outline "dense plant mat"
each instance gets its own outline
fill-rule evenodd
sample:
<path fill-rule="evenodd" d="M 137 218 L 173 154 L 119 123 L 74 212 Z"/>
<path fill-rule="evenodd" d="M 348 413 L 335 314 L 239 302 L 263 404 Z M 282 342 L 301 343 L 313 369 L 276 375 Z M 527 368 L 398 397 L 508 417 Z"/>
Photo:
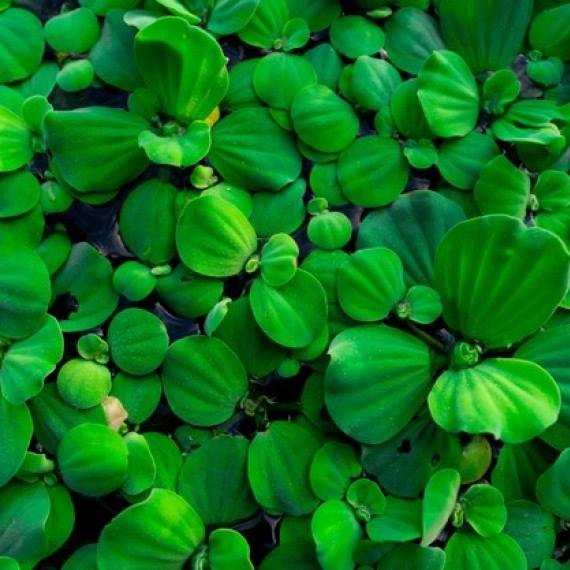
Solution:
<path fill-rule="evenodd" d="M 313 570 L 552 570 L 570 568 L 570 149 L 570 3 L 560 0 L 209 0 L 0 0 L 0 569 L 13 570 Z"/>

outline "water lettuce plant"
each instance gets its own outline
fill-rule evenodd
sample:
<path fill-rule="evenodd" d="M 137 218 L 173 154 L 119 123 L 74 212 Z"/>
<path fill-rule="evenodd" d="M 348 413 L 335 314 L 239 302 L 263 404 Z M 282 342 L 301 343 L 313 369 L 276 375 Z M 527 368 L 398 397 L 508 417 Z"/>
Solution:
<path fill-rule="evenodd" d="M 155 0 L 0 0 L 0 569 L 311 570 L 554 570 L 570 566 L 570 175 L 570 4 L 562 0 Z"/>

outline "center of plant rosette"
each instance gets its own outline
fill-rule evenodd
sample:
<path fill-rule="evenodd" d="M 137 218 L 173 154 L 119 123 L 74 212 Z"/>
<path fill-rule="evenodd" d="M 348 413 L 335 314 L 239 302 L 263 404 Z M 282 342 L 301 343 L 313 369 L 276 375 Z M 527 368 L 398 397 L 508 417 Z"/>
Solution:
<path fill-rule="evenodd" d="M 482 351 L 481 347 L 479 345 L 461 341 L 455 344 L 451 350 L 450 367 L 454 369 L 459 369 L 468 367 L 472 367 L 479 363 L 481 357 Z"/>

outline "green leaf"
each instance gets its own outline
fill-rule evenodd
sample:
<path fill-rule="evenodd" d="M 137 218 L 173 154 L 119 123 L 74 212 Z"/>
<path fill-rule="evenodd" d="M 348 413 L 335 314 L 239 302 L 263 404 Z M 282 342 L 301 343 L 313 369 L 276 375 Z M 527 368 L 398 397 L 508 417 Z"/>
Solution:
<path fill-rule="evenodd" d="M 148 122 L 138 115 L 119 109 L 103 107 L 88 107 L 71 111 L 51 111 L 45 117 L 46 144 L 53 155 L 53 160 L 67 183 L 80 193 L 86 193 L 104 190 L 109 192 L 117 189 L 127 182 L 133 180 L 145 170 L 149 163 L 145 154 L 138 146 L 138 135 L 148 127 Z"/>
<path fill-rule="evenodd" d="M 444 528 L 453 512 L 457 499 L 461 482 L 461 479 L 458 471 L 454 469 L 443 469 L 433 474 L 425 487 L 422 505 L 422 546 L 428 546 L 436 540 Z"/>
<path fill-rule="evenodd" d="M 21 170 L 7 174 L 0 175 L 0 218 L 8 218 L 20 215 L 30 211 L 40 201 L 41 188 L 37 178 L 32 173 L 25 170 Z"/>
<path fill-rule="evenodd" d="M 181 469 L 178 482 L 178 492 L 197 512 L 204 524 L 213 526 L 230 525 L 250 517 L 259 509 L 253 497 L 247 476 L 247 457 L 250 443 L 245 438 L 222 435 L 209 440 L 187 458 Z"/>
<path fill-rule="evenodd" d="M 542 145 L 546 146 L 548 153 L 554 156 L 560 155 L 561 151 L 565 148 L 566 140 L 559 127 L 557 122 L 564 118 L 554 101 L 542 100 L 522 100 L 514 103 L 510 106 L 506 113 L 492 123 L 492 129 L 494 136 L 502 141 Z"/>
<path fill-rule="evenodd" d="M 250 292 L 251 307 L 256 321 L 265 334 L 273 341 L 286 347 L 293 348 L 305 347 L 317 338 L 326 324 L 327 306 L 326 293 L 316 278 L 304 270 L 298 269 L 293 278 L 286 284 L 278 288 L 273 287 L 267 284 L 261 279 L 257 279 L 253 282 Z"/>
<path fill-rule="evenodd" d="M 387 136 L 391 136 L 394 129 L 397 129 L 400 134 L 408 139 L 416 141 L 424 139 L 430 140 L 435 138 L 435 134 L 430 129 L 418 96 L 418 82 L 416 77 L 405 81 L 398 86 L 393 93 L 390 104 L 390 111 L 393 124 L 388 127 Z M 375 127 L 378 131 L 378 119 L 381 115 L 379 114 L 375 120 Z M 385 108 L 382 112 L 388 112 Z"/>
<path fill-rule="evenodd" d="M 2 66 L 0 73 L 0 84 L 9 83 L 26 78 L 39 69 L 45 49 L 44 36 L 41 21 L 30 11 L 18 8 L 11 8 L 0 13 L 0 35 L 3 39 L 0 45 L 0 59 Z"/>
<path fill-rule="evenodd" d="M 377 483 L 367 478 L 361 478 L 352 482 L 349 487 L 346 494 L 346 501 L 354 508 L 357 519 L 366 523 L 372 515 L 379 515 L 384 512 L 386 505 L 386 499 L 381 489 Z"/>
<path fill-rule="evenodd" d="M 222 322 L 216 330 L 214 336 L 225 342 L 235 353 L 243 364 L 249 375 L 258 378 L 268 375 L 279 365 L 285 356 L 285 349 L 272 341 L 264 334 L 255 320 L 248 297 L 244 295 L 228 305 L 228 311 Z"/>
<path fill-rule="evenodd" d="M 398 198 L 390 207 L 371 212 L 360 225 L 356 245 L 358 250 L 373 247 L 382 246 L 393 250 L 402 261 L 404 270 L 404 280 L 408 285 L 417 284 L 433 286 L 434 277 L 434 261 L 437 248 L 444 235 L 454 226 L 465 219 L 465 215 L 459 207 L 450 200 L 435 192 L 427 191 L 415 191 Z"/>
<path fill-rule="evenodd" d="M 402 146 L 396 141 L 389 138 L 377 136 L 365 136 L 356 140 L 340 154 L 338 164 L 338 179 L 341 185 L 343 193 L 353 204 L 369 208 L 383 206 L 391 203 L 398 197 L 405 187 L 408 179 L 409 171 L 409 166 L 403 154 Z"/>
<path fill-rule="evenodd" d="M 119 228 L 121 236 L 126 245 L 140 260 L 152 265 L 160 265 L 170 262 L 176 254 L 175 241 L 175 229 L 176 225 L 175 202 L 178 191 L 175 186 L 167 182 L 153 178 L 139 185 L 129 194 L 121 207 L 119 221 Z"/>
<path fill-rule="evenodd" d="M 134 41 L 137 30 L 125 22 L 126 12 L 121 9 L 110 9 L 106 15 L 99 39 L 90 51 L 89 58 L 98 77 L 106 83 L 116 88 L 128 91 L 132 91 L 143 86 L 143 82 L 135 63 L 134 52 Z"/>
<path fill-rule="evenodd" d="M 539 50 L 546 56 L 554 56 L 566 61 L 570 59 L 570 48 L 567 46 L 570 39 L 568 27 L 564 24 L 570 14 L 570 6 L 563 4 L 543 11 L 534 18 L 531 25 L 529 35 L 529 40 L 532 47 Z"/>
<path fill-rule="evenodd" d="M 352 224 L 350 219 L 344 213 L 335 211 L 332 212 L 328 211 L 320 214 L 310 219 L 307 229 L 308 239 L 318 247 L 327 250 L 332 250 L 339 249 L 347 245 L 352 236 Z"/>
<path fill-rule="evenodd" d="M 206 29 L 213 34 L 220 36 L 233 34 L 238 32 L 247 25 L 254 15 L 261 0 L 217 0 L 209 14 L 206 25 Z"/>
<path fill-rule="evenodd" d="M 338 302 L 337 289 L 337 282 L 338 272 L 341 266 L 350 260 L 349 254 L 342 250 L 337 250 L 327 251 L 319 249 L 315 249 L 308 254 L 304 259 L 300 267 L 317 278 L 325 290 L 329 304 Z"/>
<path fill-rule="evenodd" d="M 424 401 L 430 389 L 431 378 L 429 350 L 423 343 L 407 333 L 384 325 L 364 325 L 343 331 L 332 342 L 329 349 L 331 360 L 326 372 L 325 385 L 325 398 L 328 411 L 339 428 L 352 438 L 362 443 L 377 444 L 387 441 L 402 429 L 414 416 Z"/>
<path fill-rule="evenodd" d="M 211 145 L 211 129 L 208 123 L 201 121 L 193 121 L 183 135 L 171 137 L 157 136 L 151 131 L 141 131 L 138 140 L 139 147 L 143 148 L 149 160 L 156 164 L 167 165 L 184 168 L 194 165 L 207 155 Z"/>
<path fill-rule="evenodd" d="M 45 486 L 39 481 L 31 484 L 14 481 L 0 489 L 0 503 L 2 507 L 0 514 L 0 551 L 2 555 L 13 558 L 21 564 L 21 568 L 34 568 L 43 557 L 44 550 L 47 546 L 44 527 L 48 519 L 50 508 L 50 498 Z"/>
<path fill-rule="evenodd" d="M 351 480 L 361 474 L 362 470 L 358 457 L 354 449 L 346 444 L 334 441 L 328 441 L 314 454 L 310 469 L 310 480 L 312 489 L 319 499 L 326 501 L 343 498 Z"/>
<path fill-rule="evenodd" d="M 445 49 L 445 44 L 441 36 L 438 22 L 424 11 L 413 7 L 403 7 L 394 13 L 392 17 L 388 19 L 385 26 L 386 38 L 386 49 L 389 59 L 395 66 L 408 73 L 417 74 L 425 61 L 433 51 Z"/>
<path fill-rule="evenodd" d="M 255 231 L 247 219 L 237 207 L 216 196 L 202 196 L 191 201 L 184 209 L 178 221 L 176 232 L 176 244 L 183 263 L 197 273 L 213 277 L 227 277 L 239 273 L 247 261 L 257 248 L 257 241 Z"/>
<path fill-rule="evenodd" d="M 364 534 L 360 524 L 357 520 L 351 507 L 340 500 L 330 500 L 320 505 L 313 514 L 311 526 L 312 535 L 316 545 L 317 557 L 322 568 L 326 570 L 351 570 L 355 567 L 354 554 L 357 546 L 362 539 Z"/>
<path fill-rule="evenodd" d="M 68 294 L 77 302 L 78 306 L 66 319 L 60 319 L 59 323 L 63 332 L 76 332 L 95 327 L 103 323 L 116 309 L 118 302 L 118 294 L 112 289 L 112 277 L 113 271 L 110 261 L 102 255 L 93 247 L 85 242 L 80 242 L 73 245 L 69 257 L 63 266 L 52 278 L 52 302 L 60 296 Z"/>
<path fill-rule="evenodd" d="M 274 515 L 289 514 L 298 516 L 312 512 L 319 502 L 311 488 L 309 480 L 309 468 L 314 455 L 319 448 L 319 443 L 308 430 L 294 423 L 283 421 L 276 421 L 271 423 L 267 431 L 257 433 L 250 446 L 248 458 L 248 475 L 255 498 L 265 511 Z"/>
<path fill-rule="evenodd" d="M 343 65 L 343 60 L 330 43 L 325 42 L 319 44 L 303 53 L 303 57 L 311 63 L 317 74 L 317 79 L 319 84 L 325 85 L 334 91 L 338 91 L 339 80 Z M 306 2 L 304 5 L 307 6 Z"/>
<path fill-rule="evenodd" d="M 99 24 L 96 16 L 93 11 L 84 7 L 72 10 L 56 15 L 47 21 L 44 30 L 46 40 L 51 48 L 58 52 L 79 54 L 88 52 L 95 43 L 99 35 Z"/>
<path fill-rule="evenodd" d="M 139 424 L 145 421 L 153 414 L 157 407 L 161 398 L 162 392 L 160 377 L 155 373 L 143 376 L 132 376 L 123 372 L 119 372 L 114 376 L 110 395 L 118 398 L 128 415 L 127 422 L 134 425 Z"/>
<path fill-rule="evenodd" d="M 50 486 L 46 486 L 50 501 L 50 512 L 45 525 L 44 535 L 46 540 L 46 549 L 44 552 L 44 557 L 49 556 L 63 546 L 70 536 L 74 528 L 75 520 L 75 513 L 74 506 L 69 492 L 63 484 L 57 484 Z"/>
<path fill-rule="evenodd" d="M 357 104 L 365 109 L 378 111 L 389 104 L 393 93 L 402 80 L 400 75 L 396 69 L 386 61 L 368 56 L 360 56 L 356 60 L 352 69 L 350 86 L 352 94 Z"/>
<path fill-rule="evenodd" d="M 303 87 L 317 83 L 317 75 L 314 68 L 307 60 L 300 56 L 281 53 L 272 53 L 257 61 L 253 75 L 253 85 L 259 98 L 271 108 L 288 110 L 297 92 Z"/>
<path fill-rule="evenodd" d="M 44 379 L 51 373 L 62 358 L 64 353 L 64 339 L 58 322 L 52 315 L 47 315 L 41 326 L 36 332 L 25 338 L 17 341 L 5 348 L 1 348 L 2 354 L 0 372 L 0 382 L 3 397 L 13 404 L 19 405 L 40 392 L 44 384 Z"/>
<path fill-rule="evenodd" d="M 30 400 L 28 404 L 34 423 L 34 435 L 45 450 L 55 456 L 59 444 L 63 436 L 71 429 L 86 422 L 107 425 L 107 418 L 102 406 L 98 405 L 88 410 L 79 410 L 65 403 L 58 395 L 55 383 L 48 383 L 37 396 Z"/>
<path fill-rule="evenodd" d="M 473 188 L 482 170 L 486 164 L 499 154 L 499 149 L 496 142 L 486 134 L 479 133 L 474 131 L 462 138 L 452 139 L 444 142 L 440 148 L 438 158 L 438 167 L 444 179 L 457 188 L 464 190 L 469 190 Z"/>
<path fill-rule="evenodd" d="M 479 112 L 479 96 L 477 84 L 469 68 L 463 59 L 457 54 L 450 51 L 442 50 L 433 52 L 424 63 L 418 74 L 418 96 L 430 127 L 437 136 L 445 137 L 463 136 L 473 130 L 477 123 Z"/>
<path fill-rule="evenodd" d="M 491 445 L 486 437 L 482 436 L 473 436 L 463 447 L 459 471 L 460 472 L 462 484 L 468 484 L 482 479 L 489 469 L 492 461 L 492 452 Z"/>
<path fill-rule="evenodd" d="M 156 488 L 144 502 L 128 507 L 119 513 L 103 530 L 97 548 L 97 563 L 100 570 L 112 570 L 119 567 L 125 570 L 143 570 L 160 567 L 164 570 L 175 570 L 181 568 L 200 544 L 204 543 L 205 535 L 204 525 L 192 507 L 182 498 L 171 491 Z"/>
<path fill-rule="evenodd" d="M 338 17 L 329 29 L 330 41 L 337 52 L 350 59 L 355 59 L 360 56 L 365 55 L 373 55 L 379 52 L 384 45 L 385 37 L 382 28 L 372 21 L 363 16 L 351 15 Z"/>
<path fill-rule="evenodd" d="M 366 525 L 366 530 L 368 535 L 373 541 L 382 543 L 389 542 L 407 542 L 421 537 L 422 533 L 422 502 L 419 500 L 412 501 L 391 496 L 386 497 L 386 508 L 383 514 L 373 517 Z"/>
<path fill-rule="evenodd" d="M 263 190 L 276 192 L 297 179 L 301 171 L 302 161 L 295 142 L 295 137 L 275 123 L 267 109 L 259 108 L 242 108 L 225 117 L 216 124 L 212 131 L 212 145 L 208 157 L 214 166 L 226 181 L 251 191 Z"/>
<path fill-rule="evenodd" d="M 412 543 L 397 546 L 381 559 L 382 570 L 443 570 L 445 563 L 445 553 L 439 548 L 428 548 Z"/>
<path fill-rule="evenodd" d="M 362 250 L 355 252 L 346 263 L 341 266 L 338 271 L 337 283 L 339 303 L 344 312 L 353 319 L 364 322 L 378 321 L 386 318 L 392 309 L 403 297 L 406 289 L 404 284 L 402 263 L 396 254 L 387 248 L 377 247 Z"/>
<path fill-rule="evenodd" d="M 459 331 L 469 339 L 476 339 L 489 348 L 506 347 L 536 331 L 552 314 L 567 293 L 569 258 L 561 241 L 554 235 L 538 228 L 526 228 L 521 221 L 504 215 L 494 215 L 469 220 L 460 224 L 448 232 L 438 248 L 435 263 L 435 283 L 442 300 L 444 319 L 451 328 Z"/>
<path fill-rule="evenodd" d="M 136 495 L 150 488 L 153 484 L 156 477 L 156 466 L 149 446 L 144 436 L 135 432 L 129 432 L 123 438 L 128 450 L 128 473 L 127 477 L 121 486 L 121 490 L 128 495 Z"/>
<path fill-rule="evenodd" d="M 526 559 L 523 551 L 516 541 L 506 534 L 501 534 L 488 538 L 484 538 L 472 532 L 457 532 L 452 535 L 445 548 L 446 562 L 443 570 L 520 570 L 526 567 Z"/>
<path fill-rule="evenodd" d="M 198 426 L 213 426 L 223 422 L 232 416 L 238 403 L 247 393 L 248 381 L 245 369 L 233 351 L 222 340 L 205 336 L 187 336 L 173 343 L 168 349 L 162 368 L 161 374 L 165 396 L 174 414 L 186 422 Z"/>
<path fill-rule="evenodd" d="M 554 170 L 546 170 L 540 174 L 533 189 L 533 193 L 539 201 L 540 209 L 550 212 L 555 212 L 567 207 L 570 203 L 570 176 L 562 172 Z"/>
<path fill-rule="evenodd" d="M 528 568 L 538 568 L 542 561 L 551 556 L 554 549 L 556 536 L 554 528 L 554 518 L 535 503 L 524 500 L 517 500 L 506 504 L 508 516 L 504 531 L 508 535 L 515 539 L 525 553 L 527 560 Z"/>
<path fill-rule="evenodd" d="M 18 471 L 26 455 L 27 450 L 31 440 L 33 425 L 31 415 L 26 405 L 13 405 L 5 399 L 0 396 L 0 438 L 3 443 L 2 460 L 0 464 L 0 488 L 10 481 Z"/>
<path fill-rule="evenodd" d="M 93 66 L 89 60 L 78 60 L 66 63 L 57 76 L 57 86 L 63 91 L 70 93 L 74 93 L 86 89 L 92 85 L 95 76 Z"/>
<path fill-rule="evenodd" d="M 505 444 L 501 450 L 496 465 L 491 474 L 491 483 L 501 491 L 507 501 L 522 499 L 536 500 L 535 489 L 537 480 L 542 473 L 549 468 L 557 457 L 557 453 L 538 438 L 527 443 L 516 445 Z"/>
<path fill-rule="evenodd" d="M 299 247 L 293 238 L 286 234 L 275 234 L 266 243 L 261 250 L 260 259 L 260 270 L 263 280 L 269 285 L 275 287 L 280 287 L 287 284 L 295 275 L 297 268 L 297 258 L 299 254 Z"/>
<path fill-rule="evenodd" d="M 57 462 L 63 480 L 69 488 L 79 493 L 92 497 L 97 497 L 105 495 L 119 488 L 127 478 L 128 470 L 128 451 L 127 446 L 120 435 L 107 426 L 93 423 L 83 423 L 66 431 L 57 449 Z"/>
<path fill-rule="evenodd" d="M 223 280 L 205 277 L 196 273 L 179 263 L 169 275 L 160 277 L 156 285 L 156 291 L 162 303 L 177 315 L 188 318 L 193 318 L 204 315 L 220 300 L 223 290 Z"/>
<path fill-rule="evenodd" d="M 252 198 L 253 206 L 250 221 L 259 237 L 269 237 L 278 233 L 284 233 L 291 234 L 300 227 L 305 220 L 306 212 L 303 198 L 306 191 L 306 182 L 302 177 L 278 192 L 256 192 Z"/>
<path fill-rule="evenodd" d="M 340 4 L 338 0 L 318 0 L 308 3 L 303 0 L 288 0 L 288 4 L 290 8 L 292 17 L 305 19 L 310 28 L 311 33 L 319 32 L 330 26 L 337 18 L 340 14 L 341 10 Z"/>
<path fill-rule="evenodd" d="M 570 446 L 570 368 L 568 364 L 568 349 L 566 340 L 570 329 L 567 325 L 557 329 L 549 329 L 534 336 L 517 350 L 513 356 L 536 363 L 552 375 L 560 390 L 562 402 L 559 416 L 557 422 L 540 436 L 545 442 L 561 451 Z"/>
<path fill-rule="evenodd" d="M 21 117 L 4 107 L 0 106 L 0 141 L 4 150 L 0 159 L 0 172 L 7 172 L 16 170 L 25 165 L 33 157 L 34 153 L 32 146 L 31 134 L 29 128 L 26 123 Z"/>
<path fill-rule="evenodd" d="M 20 245 L 8 244 L 0 244 L 0 258 L 2 262 L 0 269 L 0 289 L 2 293 L 2 298 L 0 302 L 0 336 L 9 339 L 22 339 L 38 331 L 43 324 L 47 311 L 51 289 L 49 279 L 48 271 L 40 257 L 32 250 Z"/>
<path fill-rule="evenodd" d="M 174 491 L 177 486 L 179 473 L 182 466 L 183 460 L 181 451 L 177 444 L 169 437 L 162 433 L 154 432 L 144 432 L 144 436 L 149 447 L 156 466 L 156 476 L 153 484 L 153 488 L 168 489 Z"/>
<path fill-rule="evenodd" d="M 191 25 L 180 18 L 167 16 L 163 17 L 146 27 L 137 34 L 135 41 L 135 60 L 146 85 L 158 95 L 162 111 L 166 114 L 185 124 L 189 124 L 196 120 L 205 120 L 222 100 L 228 88 L 229 80 L 226 65 L 227 61 L 219 45 L 210 34 L 199 28 Z"/>
<path fill-rule="evenodd" d="M 447 468 L 459 469 L 461 454 L 461 447 L 458 436 L 444 431 L 433 422 L 425 405 L 414 418 L 395 436 L 383 444 L 375 446 L 362 445 L 362 463 L 367 473 L 373 475 L 383 487 L 391 493 L 406 498 L 417 498 L 433 475 L 439 470 Z"/>
<path fill-rule="evenodd" d="M 442 311 L 442 307 L 440 297 L 436 290 L 426 286 L 420 285 L 415 285 L 408 290 L 403 302 L 405 313 L 409 308 L 409 319 L 420 324 L 430 324 L 440 317 Z M 396 314 L 398 317 L 398 312 L 396 307 Z"/>
<path fill-rule="evenodd" d="M 410 165 L 418 169 L 426 169 L 438 163 L 438 155 L 434 143 L 428 139 L 422 139 L 418 141 L 408 141 L 406 148 L 404 148 L 404 153 Z"/>
<path fill-rule="evenodd" d="M 298 90 L 291 103 L 290 111 L 294 129 L 296 133 L 302 141 L 318 151 L 329 153 L 339 152 L 347 148 L 357 136 L 359 128 L 359 120 L 353 108 L 333 91 L 324 85 L 307 85 Z"/>
<path fill-rule="evenodd" d="M 280 570 L 284 568 L 295 568 L 295 570 L 321 570 L 320 564 L 316 557 L 314 540 L 298 540 L 288 543 L 279 545 L 270 552 L 264 559 L 259 567 L 259 570 Z"/>
<path fill-rule="evenodd" d="M 532 13 L 533 5 L 532 0 L 508 0 L 498 3 L 493 0 L 468 0 L 460 6 L 452 0 L 441 0 L 440 15 L 442 32 L 447 45 L 467 62 L 474 74 L 479 74 L 486 71 L 510 67 L 520 51 Z"/>
<path fill-rule="evenodd" d="M 123 310 L 114 316 L 109 326 L 107 335 L 111 356 L 116 365 L 122 370 L 130 374 L 140 376 L 151 373 L 162 364 L 169 342 L 168 334 L 165 326 L 159 318 L 146 310 L 131 307 Z"/>
<path fill-rule="evenodd" d="M 551 376 L 543 368 L 530 362 L 516 359 L 491 358 L 474 367 L 446 371 L 437 380 L 427 401 L 432 415 L 437 424 L 449 431 L 456 433 L 462 431 L 473 434 L 490 433 L 497 439 L 510 443 L 521 443 L 537 436 L 556 421 L 560 406 L 560 391 Z"/>
<path fill-rule="evenodd" d="M 250 560 L 250 549 L 249 544 L 242 534 L 234 530 L 228 529 L 217 529 L 209 536 L 209 542 L 208 561 L 212 570 L 254 570 L 254 567 Z"/>
<path fill-rule="evenodd" d="M 552 466 L 548 469 L 538 478 L 536 486 L 536 494 L 539 501 L 545 510 L 563 519 L 570 519 L 570 496 L 569 481 L 567 475 L 570 462 L 570 448 L 561 452 L 561 453 Z"/>
<path fill-rule="evenodd" d="M 530 192 L 530 179 L 523 171 L 517 168 L 503 155 L 498 155 L 484 166 L 474 187 L 474 195 L 475 201 L 482 215 L 495 214 L 507 214 L 521 219 L 525 218 Z"/>
<path fill-rule="evenodd" d="M 117 9 L 129 10 L 135 7 L 138 2 L 135 0 L 79 0 L 79 5 L 89 8 L 98 16 L 104 16 L 112 10 Z"/>
<path fill-rule="evenodd" d="M 461 497 L 459 502 L 463 510 L 463 515 L 465 519 L 480 536 L 489 537 L 499 534 L 503 529 L 507 520 L 507 510 L 504 503 L 504 498 L 501 492 L 497 489 L 489 485 L 483 484 L 477 484 L 471 486 Z"/>
<path fill-rule="evenodd" d="M 287 0 L 260 0 L 257 8 L 253 16 L 246 26 L 238 32 L 239 39 L 249 45 L 266 49 L 274 48 L 276 41 L 280 39 L 284 27 L 290 18 L 290 9 Z"/>
<path fill-rule="evenodd" d="M 482 105 L 483 109 L 489 113 L 496 115 L 500 115 L 504 113 L 506 107 L 511 103 L 517 99 L 521 89 L 521 84 L 514 72 L 509 69 L 503 69 L 494 73 L 488 77 L 483 84 L 482 94 L 483 98 Z"/>

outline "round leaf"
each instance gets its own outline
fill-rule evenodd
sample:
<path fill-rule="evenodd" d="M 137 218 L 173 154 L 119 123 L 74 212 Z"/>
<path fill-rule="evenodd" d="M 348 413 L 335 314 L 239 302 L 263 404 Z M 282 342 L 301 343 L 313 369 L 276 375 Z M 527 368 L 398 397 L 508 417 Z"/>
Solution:
<path fill-rule="evenodd" d="M 378 207 L 386 205 L 395 200 L 405 187 L 408 179 L 409 167 L 400 144 L 392 139 L 376 136 L 366 136 L 356 140 L 340 154 L 338 165 L 338 178 L 345 196 L 356 205 L 366 207 Z"/>
<path fill-rule="evenodd" d="M 249 258 L 257 250 L 257 241 L 255 232 L 248 220 L 237 207 L 216 196 L 202 196 L 191 201 L 184 209 L 179 219 L 176 231 L 176 244 L 183 263 L 197 273 L 213 277 L 226 277 L 239 273 Z"/>
<path fill-rule="evenodd" d="M 305 347 L 317 338 L 326 324 L 327 308 L 326 294 L 319 281 L 306 271 L 299 269 L 288 283 L 278 288 L 272 287 L 259 278 L 255 280 L 250 291 L 251 308 L 258 324 L 265 334 L 272 340 L 283 346 L 291 348 L 298 348 Z"/>
<path fill-rule="evenodd" d="M 127 373 L 135 375 L 144 375 L 154 371 L 163 362 L 169 340 L 166 328 L 160 319 L 147 311 L 137 308 L 127 308 L 113 317 L 108 330 L 108 340 L 111 353 L 111 357 L 117 366 Z"/>
<path fill-rule="evenodd" d="M 568 269 L 570 259 L 561 241 L 551 233 L 538 228 L 526 228 L 521 221 L 502 215 L 493 215 L 466 221 L 451 229 L 443 239 L 438 249 L 435 262 L 435 277 L 436 287 L 441 296 L 444 319 L 452 329 L 460 331 L 469 339 L 477 339 L 489 348 L 506 347 L 536 331 L 551 315 L 565 296 L 568 288 Z"/>
<path fill-rule="evenodd" d="M 319 506 L 312 517 L 311 530 L 316 546 L 317 555 L 321 568 L 328 570 L 346 570 L 353 569 L 355 565 L 354 554 L 357 546 L 363 538 L 364 533 L 350 506 L 340 500 L 330 500 Z"/>
<path fill-rule="evenodd" d="M 510 67 L 520 50 L 531 17 L 533 6 L 532 0 L 509 0 L 498 3 L 492 0 L 468 0 L 459 7 L 453 0 L 441 0 L 440 15 L 442 32 L 447 45 L 465 59 L 474 74 Z"/>
<path fill-rule="evenodd" d="M 552 466 L 541 475 L 537 481 L 536 490 L 537 497 L 544 508 L 549 512 L 563 519 L 570 519 L 570 498 L 569 481 L 567 475 L 570 462 L 570 449 L 566 449 L 561 453 Z"/>
<path fill-rule="evenodd" d="M 371 212 L 363 221 L 359 229 L 357 241 L 357 249 L 383 246 L 396 252 L 403 264 L 405 283 L 412 284 L 433 285 L 433 278 L 435 253 L 441 240 L 448 230 L 465 219 L 465 215 L 459 207 L 438 193 L 427 191 L 417 191 L 403 196 L 395 201 L 390 207 Z"/>
<path fill-rule="evenodd" d="M 479 113 L 479 94 L 476 82 L 468 66 L 460 56 L 450 51 L 442 50 L 433 52 L 424 63 L 418 75 L 418 82 L 419 88 L 418 95 L 429 125 L 433 132 L 440 137 L 464 136 L 476 126 Z"/>
<path fill-rule="evenodd" d="M 63 437 L 57 449 L 57 461 L 64 482 L 71 489 L 79 493 L 94 497 L 105 495 L 115 490 L 122 485 L 128 475 L 128 452 L 126 444 L 118 434 L 107 426 L 90 423 L 83 423 L 69 430 Z"/>
<path fill-rule="evenodd" d="M 392 309 L 402 298 L 405 292 L 402 263 L 396 254 L 388 249 L 379 247 L 356 251 L 348 261 L 339 268 L 337 280 L 339 302 L 344 312 L 352 318 L 364 322 L 371 322 L 385 319 Z"/>
<path fill-rule="evenodd" d="M 319 447 L 318 441 L 305 428 L 290 422 L 276 421 L 271 423 L 267 431 L 257 433 L 250 446 L 248 460 L 248 475 L 254 495 L 259 504 L 270 514 L 279 515 L 285 513 L 298 516 L 312 512 L 318 504 L 318 498 L 314 495 L 309 482 L 309 470 L 312 459 Z"/>
<path fill-rule="evenodd" d="M 0 59 L 2 66 L 0 73 L 0 84 L 8 83 L 28 77 L 40 67 L 45 47 L 43 30 L 40 20 L 30 11 L 17 8 L 11 8 L 0 13 L 0 36 L 3 40 L 0 44 Z"/>
<path fill-rule="evenodd" d="M 112 570 L 119 567 L 125 570 L 143 570 L 160 567 L 164 570 L 177 570 L 181 568 L 200 544 L 204 542 L 205 534 L 204 525 L 192 507 L 182 498 L 173 492 L 156 488 L 144 502 L 128 507 L 113 519 L 103 530 L 97 549 L 97 563 L 100 570 Z"/>
<path fill-rule="evenodd" d="M 505 506 L 503 496 L 499 490 L 489 485 L 483 484 L 472 485 L 461 497 L 460 501 L 465 519 L 480 536 L 489 537 L 499 534 L 503 529 L 507 520 L 507 510 Z"/>
<path fill-rule="evenodd" d="M 204 524 L 217 526 L 229 525 L 250 517 L 259 509 L 253 497 L 247 477 L 247 458 L 249 443 L 244 437 L 218 436 L 206 442 L 189 456 L 183 465 L 179 475 L 178 492 L 197 512 Z"/>
<path fill-rule="evenodd" d="M 332 342 L 329 349 L 331 360 L 326 372 L 325 385 L 325 399 L 329 413 L 340 429 L 359 442 L 370 444 L 377 444 L 387 441 L 402 429 L 417 412 L 429 392 L 431 379 L 429 350 L 423 343 L 407 333 L 382 325 L 365 325 L 343 331 Z"/>
<path fill-rule="evenodd" d="M 211 426 L 219 424 L 230 418 L 233 414 L 237 405 L 246 394 L 248 387 L 248 381 L 245 370 L 235 353 L 219 339 L 203 336 L 190 336 L 178 340 L 169 347 L 163 364 L 161 373 L 165 396 L 174 414 L 185 421 L 197 426 Z"/>
<path fill-rule="evenodd" d="M 290 110 L 294 128 L 296 133 L 303 142 L 322 152 L 333 153 L 339 152 L 347 148 L 357 135 L 359 128 L 359 120 L 353 108 L 330 89 L 323 85 L 307 85 L 298 91 L 292 101 Z"/>
<path fill-rule="evenodd" d="M 521 443 L 537 436 L 556 421 L 560 406 L 560 392 L 557 385 L 549 374 L 543 368 L 530 362 L 514 359 L 495 358 L 486 360 L 475 367 L 446 371 L 438 378 L 428 399 L 430 411 L 436 423 L 445 429 L 454 433 L 462 431 L 473 434 L 490 433 L 497 439 L 510 443 Z"/>
<path fill-rule="evenodd" d="M 208 157 L 226 181 L 251 191 L 262 190 L 277 191 L 297 179 L 301 171 L 302 161 L 296 146 L 294 137 L 275 123 L 267 109 L 259 108 L 244 108 L 230 114 L 215 125 L 212 132 L 212 145 Z"/>
<path fill-rule="evenodd" d="M 33 425 L 30 413 L 26 405 L 14 405 L 10 403 L 4 398 L 0 397 L 0 438 L 3 443 L 2 454 L 2 461 L 0 464 L 0 488 L 4 486 L 16 474 L 26 455 L 27 450 L 31 440 Z"/>
<path fill-rule="evenodd" d="M 349 15 L 340 17 L 333 23 L 329 32 L 331 43 L 337 52 L 351 59 L 355 59 L 362 55 L 373 55 L 378 53 L 384 44 L 385 36 L 382 28 L 370 20 L 362 16 Z"/>
<path fill-rule="evenodd" d="M 139 32 L 136 37 L 134 50 L 136 63 L 146 85 L 158 95 L 163 112 L 186 125 L 196 120 L 205 120 L 222 100 L 227 90 L 229 81 L 226 65 L 227 61 L 219 45 L 210 34 L 180 18 L 167 16 L 160 18 Z"/>

